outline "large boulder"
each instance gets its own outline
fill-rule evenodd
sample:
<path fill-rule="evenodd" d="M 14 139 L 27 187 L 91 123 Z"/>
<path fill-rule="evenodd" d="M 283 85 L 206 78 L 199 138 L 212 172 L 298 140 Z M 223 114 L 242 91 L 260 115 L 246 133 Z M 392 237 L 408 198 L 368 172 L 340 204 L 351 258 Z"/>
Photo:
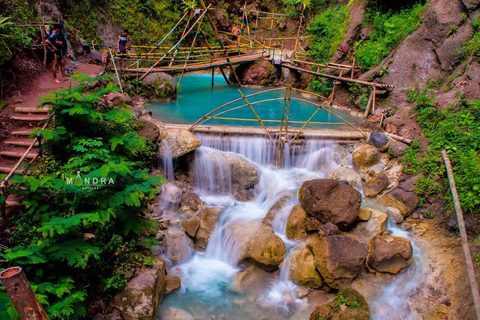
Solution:
<path fill-rule="evenodd" d="M 144 320 L 153 320 L 156 318 L 158 306 L 163 297 L 166 281 L 166 271 L 165 264 L 161 261 L 156 263 L 154 267 L 146 270 L 130 281 L 124 289 L 120 293 L 116 294 L 112 302 L 112 305 L 121 312 L 123 319 L 128 320 L 135 320 L 139 319 Z"/>
<path fill-rule="evenodd" d="M 255 235 L 250 241 L 248 247 L 248 257 L 255 262 L 255 263 L 268 270 L 275 269 L 280 264 L 284 257 L 286 252 L 286 248 L 284 243 L 280 237 L 276 235 L 270 227 L 263 224 Z"/>
<path fill-rule="evenodd" d="M 369 241 L 369 249 L 366 262 L 367 267 L 371 273 L 376 271 L 396 274 L 404 269 L 414 262 L 412 255 L 413 251 L 411 243 L 408 239 L 400 237 L 390 236 L 376 236 Z"/>
<path fill-rule="evenodd" d="M 308 236 L 307 243 L 307 247 L 313 252 L 315 260 L 315 266 L 322 276 L 326 284 L 335 289 L 339 289 L 349 285 L 354 277 L 358 274 L 365 260 L 368 250 L 368 245 L 360 242 L 350 237 L 339 235 L 329 236 L 320 238 L 316 235 Z"/>
<path fill-rule="evenodd" d="M 165 279 L 166 281 L 165 290 L 165 294 L 167 294 L 171 292 L 179 289 L 181 285 L 181 278 L 177 275 L 166 275 Z"/>
<path fill-rule="evenodd" d="M 362 242 L 367 242 L 375 236 L 380 235 L 387 229 L 388 219 L 387 214 L 376 210 L 365 208 L 361 208 L 360 211 L 369 213 L 370 217 L 367 221 L 362 221 L 357 223 L 351 234 L 353 236 L 358 240 Z"/>
<path fill-rule="evenodd" d="M 278 74 L 276 69 L 270 61 L 266 60 L 260 60 L 247 64 L 243 64 L 236 68 L 235 71 L 240 80 L 242 84 L 253 85 L 275 85 L 278 81 Z M 230 81 L 236 83 L 236 78 L 232 75 L 230 75 Z"/>
<path fill-rule="evenodd" d="M 107 106 L 113 106 L 115 107 L 125 105 L 133 105 L 133 103 L 131 99 L 126 95 L 119 92 L 111 92 L 104 97 L 105 101 L 104 101 Z"/>
<path fill-rule="evenodd" d="M 294 251 L 292 254 L 290 264 L 290 275 L 293 282 L 297 284 L 316 289 L 323 286 L 323 281 L 315 266 L 314 257 L 311 251 L 308 248 L 304 247 Z"/>
<path fill-rule="evenodd" d="M 365 196 L 370 197 L 375 197 L 389 186 L 390 182 L 386 174 L 382 171 L 381 172 L 369 178 L 363 186 L 363 189 Z"/>
<path fill-rule="evenodd" d="M 385 212 L 390 219 L 392 221 L 396 224 L 400 224 L 404 219 L 404 216 L 403 216 L 401 211 L 398 209 L 394 207 L 387 207 L 385 211 Z"/>
<path fill-rule="evenodd" d="M 346 167 L 336 167 L 327 172 L 327 173 L 324 178 L 330 179 L 334 179 L 340 181 L 347 181 L 349 185 L 356 189 L 357 191 L 361 190 L 362 180 L 362 179 L 358 173 L 354 170 L 350 168 Z"/>
<path fill-rule="evenodd" d="M 297 240 L 301 240 L 307 238 L 307 231 L 308 217 L 306 211 L 299 205 L 295 205 L 292 209 L 289 215 L 286 226 L 286 234 L 289 239 Z"/>
<path fill-rule="evenodd" d="M 200 212 L 198 216 L 200 220 L 199 228 L 195 236 L 195 243 L 198 248 L 202 250 L 205 250 L 208 244 L 209 239 L 215 228 L 217 224 L 219 215 L 222 209 L 214 207 L 210 207 L 205 209 Z"/>
<path fill-rule="evenodd" d="M 188 176 L 191 183 L 197 183 L 201 189 L 206 189 L 214 193 L 219 193 L 232 192 L 234 197 L 240 201 L 246 201 L 251 200 L 254 196 L 254 190 L 259 180 L 259 174 L 257 166 L 252 162 L 240 155 L 233 153 L 220 151 L 212 149 L 205 149 L 201 148 L 195 154 L 195 161 L 188 162 Z"/>
<path fill-rule="evenodd" d="M 260 221 L 251 221 L 237 220 L 228 224 L 226 228 L 226 233 L 234 245 L 232 251 L 238 254 L 236 262 L 251 261 L 266 270 L 272 270 L 278 267 L 285 255 L 286 251 L 285 245 L 279 236 L 275 234 L 270 226 L 264 224 Z"/>
<path fill-rule="evenodd" d="M 305 181 L 298 192 L 300 203 L 307 213 L 324 223 L 330 222 L 337 225 L 340 229 L 346 229 L 353 225 L 357 216 L 362 198 L 360 193 L 352 187 L 332 179 L 314 179 Z"/>
<path fill-rule="evenodd" d="M 167 231 L 163 240 L 164 242 L 164 248 L 165 254 L 172 262 L 176 264 L 184 262 L 189 259 L 192 254 L 193 254 L 194 248 L 192 240 L 188 237 L 184 231 L 178 228 L 174 227 L 170 227 Z"/>
<path fill-rule="evenodd" d="M 170 75 L 163 73 L 151 73 L 145 77 L 142 82 L 142 90 L 145 97 L 151 100 L 172 101 L 176 100 L 177 96 L 177 86 L 175 80 Z"/>
<path fill-rule="evenodd" d="M 353 161 L 356 167 L 360 170 L 368 169 L 370 167 L 378 163 L 381 159 L 381 155 L 378 149 L 370 145 L 363 145 L 355 150 L 353 153 Z"/>
<path fill-rule="evenodd" d="M 309 320 L 370 320 L 369 306 L 365 298 L 357 291 L 351 288 L 345 288 L 340 290 L 334 300 L 328 302 L 317 307 L 310 315 Z"/>
<path fill-rule="evenodd" d="M 381 195 L 381 200 L 382 200 L 389 205 L 399 210 L 404 217 L 409 216 L 417 207 L 419 202 L 419 198 L 415 192 L 415 185 L 419 177 L 412 177 L 401 182 L 398 186 L 382 196 Z"/>
<path fill-rule="evenodd" d="M 170 157 L 175 159 L 195 150 L 201 146 L 201 142 L 194 134 L 189 131 L 180 129 L 166 129 L 161 132 L 161 136 L 164 136 L 165 138 L 158 141 L 158 149 L 157 153 L 159 158 L 163 158 Z"/>
<path fill-rule="evenodd" d="M 188 218 L 183 221 L 182 221 L 181 225 L 184 230 L 185 230 L 186 234 L 193 238 L 195 237 L 200 226 L 201 221 L 199 217 L 195 216 L 189 216 Z"/>

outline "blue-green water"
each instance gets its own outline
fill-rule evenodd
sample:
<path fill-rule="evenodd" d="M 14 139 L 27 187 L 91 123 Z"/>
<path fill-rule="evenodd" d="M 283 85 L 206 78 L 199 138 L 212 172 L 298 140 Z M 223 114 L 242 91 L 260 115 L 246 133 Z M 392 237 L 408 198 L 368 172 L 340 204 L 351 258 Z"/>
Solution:
<path fill-rule="evenodd" d="M 194 74 L 183 77 L 177 101 L 171 102 L 152 102 L 146 107 L 153 112 L 153 117 L 167 123 L 192 124 L 207 113 L 216 108 L 228 102 L 241 97 L 237 87 L 227 85 L 225 81 L 221 75 L 214 75 L 215 86 L 211 88 L 211 74 Z M 281 90 L 266 93 L 248 98 L 249 103 L 266 99 L 281 98 L 280 100 L 254 104 L 253 106 L 262 120 L 281 120 L 285 91 Z M 304 122 L 312 116 L 317 107 L 304 102 L 292 100 L 290 110 L 290 121 L 300 121 Z M 249 119 L 256 119 L 255 113 L 247 106 L 221 115 L 221 117 Z M 210 119 L 203 124 L 214 125 L 259 126 L 258 122 Z M 341 124 L 344 122 L 325 110 L 320 110 L 311 121 L 316 122 L 328 122 Z M 321 105 L 321 100 L 314 97 L 306 96 L 292 92 L 292 97 L 302 98 Z M 328 109 L 341 116 L 348 121 L 353 122 L 352 116 L 343 110 L 335 109 Z M 270 88 L 255 88 L 241 87 L 242 92 L 246 95 L 265 90 Z M 243 99 L 218 112 L 220 112 L 229 108 L 243 105 L 247 103 Z M 309 124 L 309 127 L 318 126 L 331 127 L 336 125 Z M 265 122 L 266 126 L 279 126 L 281 123 Z M 301 127 L 303 123 L 298 124 L 290 123 L 289 126 Z"/>

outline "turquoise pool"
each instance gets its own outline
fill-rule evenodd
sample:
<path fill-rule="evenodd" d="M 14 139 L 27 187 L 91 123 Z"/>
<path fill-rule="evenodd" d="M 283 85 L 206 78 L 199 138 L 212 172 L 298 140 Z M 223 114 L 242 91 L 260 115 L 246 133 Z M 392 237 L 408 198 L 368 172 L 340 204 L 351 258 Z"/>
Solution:
<path fill-rule="evenodd" d="M 167 123 L 192 124 L 208 112 L 228 102 L 241 97 L 237 87 L 227 85 L 222 75 L 214 75 L 215 86 L 211 88 L 211 74 L 192 74 L 183 78 L 177 101 L 171 102 L 150 102 L 146 108 L 153 112 L 153 117 Z M 280 120 L 282 115 L 284 91 L 282 90 L 262 94 L 248 98 L 249 103 L 266 99 L 283 98 L 277 101 L 271 101 L 253 105 L 256 111 L 262 120 Z M 304 102 L 291 100 L 290 121 L 306 121 L 315 111 L 316 107 Z M 222 117 L 248 119 L 256 118 L 249 106 L 220 115 Z M 217 125 L 258 126 L 257 122 L 210 119 L 203 124 Z M 320 122 L 343 123 L 340 119 L 324 110 L 320 110 L 311 121 Z M 263 88 L 241 87 L 242 92 L 247 95 L 268 89 Z M 340 109 L 330 109 L 335 113 L 349 121 L 353 121 L 352 117 L 346 112 Z M 292 97 L 307 99 L 317 103 L 321 103 L 320 99 L 302 96 L 298 93 L 292 93 Z M 244 105 L 246 101 L 242 99 L 228 108 Z M 266 126 L 279 126 L 279 123 L 265 122 Z M 335 126 L 335 124 L 330 125 L 310 124 L 310 126 Z M 290 126 L 300 127 L 302 124 L 289 123 Z"/>

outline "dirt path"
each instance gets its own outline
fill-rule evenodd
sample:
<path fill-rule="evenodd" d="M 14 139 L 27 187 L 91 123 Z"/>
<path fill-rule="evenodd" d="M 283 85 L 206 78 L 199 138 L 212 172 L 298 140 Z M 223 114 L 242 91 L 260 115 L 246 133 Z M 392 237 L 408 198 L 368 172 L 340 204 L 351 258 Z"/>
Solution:
<path fill-rule="evenodd" d="M 58 84 L 53 81 L 53 77 L 50 70 L 42 70 L 39 74 L 32 79 L 19 75 L 19 83 L 14 94 L 7 99 L 8 104 L 0 113 L 0 173 L 8 171 L 8 168 L 13 166 L 18 159 L 15 154 L 6 155 L 5 152 L 20 154 L 28 148 L 25 145 L 29 140 L 27 132 L 30 132 L 34 128 L 42 125 L 44 122 L 43 118 L 48 116 L 47 112 L 40 113 L 34 109 L 38 106 L 40 98 L 55 90 L 68 87 L 69 80 Z M 88 64 L 79 62 L 75 72 L 84 73 L 93 76 L 97 75 L 103 70 L 101 65 Z M 66 66 L 69 67 L 73 66 L 69 60 Z M 23 133 L 21 134 L 12 134 L 14 133 Z"/>

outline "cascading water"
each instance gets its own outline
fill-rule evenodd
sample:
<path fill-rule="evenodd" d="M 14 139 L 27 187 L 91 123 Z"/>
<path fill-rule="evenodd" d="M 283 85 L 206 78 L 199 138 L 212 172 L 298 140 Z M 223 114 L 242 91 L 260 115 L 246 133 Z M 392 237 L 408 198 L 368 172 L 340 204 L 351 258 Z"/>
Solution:
<path fill-rule="evenodd" d="M 302 145 L 284 145 L 283 169 L 276 168 L 278 150 L 276 144 L 266 139 L 254 137 L 219 137 L 221 136 L 197 135 L 202 141 L 202 147 L 196 150 L 195 161 L 197 194 L 210 206 L 218 206 L 223 208 L 215 228 L 210 238 L 205 252 L 196 252 L 190 260 L 178 266 L 178 271 L 182 279 L 182 290 L 167 295 L 162 303 L 162 309 L 173 307 L 187 310 L 195 315 L 199 319 L 277 319 L 281 320 L 305 318 L 305 310 L 316 307 L 296 297 L 295 291 L 296 285 L 289 280 L 291 252 L 304 244 L 289 239 L 284 235 L 289 212 L 298 201 L 296 196 L 290 197 L 283 208 L 278 211 L 272 222 L 273 231 L 284 241 L 287 253 L 277 272 L 271 275 L 273 278 L 260 294 L 241 295 L 231 290 L 232 280 L 235 274 L 243 268 L 239 263 L 240 245 L 228 227 L 232 224 L 241 221 L 247 227 L 253 222 L 263 219 L 271 207 L 284 195 L 289 193 L 296 194 L 303 181 L 315 178 L 323 178 L 328 171 L 339 166 L 352 166 L 351 153 L 340 145 L 328 142 L 308 140 Z M 232 174 L 225 158 L 226 153 L 234 153 L 250 160 L 258 167 L 259 177 L 255 198 L 247 202 L 236 201 L 232 194 Z M 371 303 L 373 319 L 386 319 L 383 314 L 391 314 L 405 307 L 404 299 L 412 289 L 411 278 L 423 274 L 416 268 L 409 268 L 406 273 L 398 276 L 395 282 L 384 288 L 384 293 L 375 301 Z M 408 311 L 399 313 L 402 319 L 408 319 Z M 394 234 L 403 232 L 397 228 L 391 228 Z M 414 248 L 416 256 L 419 251 Z"/>

